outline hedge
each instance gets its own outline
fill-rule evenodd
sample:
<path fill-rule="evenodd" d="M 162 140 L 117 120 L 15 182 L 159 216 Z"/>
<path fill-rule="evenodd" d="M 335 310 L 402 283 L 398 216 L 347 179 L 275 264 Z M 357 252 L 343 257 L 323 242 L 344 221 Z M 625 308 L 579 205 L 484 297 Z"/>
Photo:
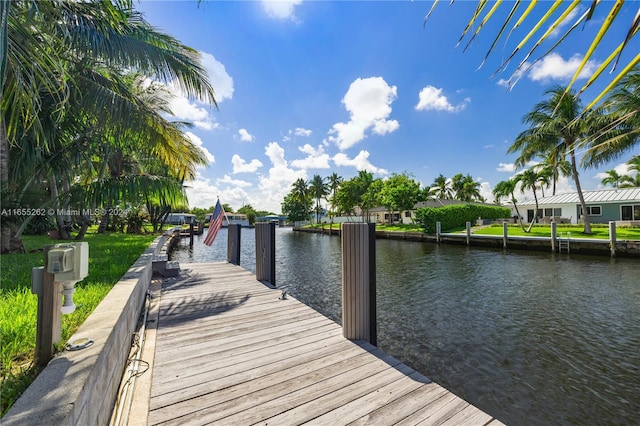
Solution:
<path fill-rule="evenodd" d="M 436 234 L 436 223 L 440 221 L 442 231 L 465 226 L 467 222 L 474 222 L 477 218 L 492 219 L 508 218 L 511 214 L 510 209 L 505 207 L 471 204 L 457 204 L 435 208 L 420 208 L 416 210 L 416 221 L 424 228 L 424 232 L 428 234 Z"/>

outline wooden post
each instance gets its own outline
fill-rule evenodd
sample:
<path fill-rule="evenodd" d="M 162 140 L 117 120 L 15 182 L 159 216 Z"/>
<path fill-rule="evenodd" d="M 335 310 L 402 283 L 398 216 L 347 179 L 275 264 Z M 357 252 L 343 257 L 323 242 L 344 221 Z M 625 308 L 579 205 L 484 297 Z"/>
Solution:
<path fill-rule="evenodd" d="M 471 222 L 466 222 L 466 242 L 468 246 L 470 244 L 471 230 Z"/>
<path fill-rule="evenodd" d="M 256 267 L 256 280 L 268 283 L 275 287 L 276 283 L 275 262 L 275 223 L 259 223 L 255 225 Z"/>
<path fill-rule="evenodd" d="M 503 248 L 507 248 L 508 236 L 508 223 L 509 222 L 505 221 L 503 223 Z"/>
<path fill-rule="evenodd" d="M 614 221 L 610 221 L 609 223 L 609 227 L 610 245 L 611 257 L 615 257 L 616 255 L 616 242 L 617 238 L 616 231 L 616 222 Z"/>
<path fill-rule="evenodd" d="M 365 340 L 374 345 L 377 345 L 376 290 L 375 241 L 375 224 L 361 223 L 343 223 L 341 229 L 342 241 L 342 317 L 343 335 L 350 340 Z"/>
<path fill-rule="evenodd" d="M 441 223 L 440 222 L 436 222 L 436 241 L 439 242 L 440 242 L 441 227 Z"/>
<path fill-rule="evenodd" d="M 189 244 L 191 246 L 193 246 L 194 240 L 194 224 L 192 221 L 189 225 L 189 239 L 190 237 Z"/>
<path fill-rule="evenodd" d="M 551 221 L 551 250 L 552 252 L 556 252 L 556 248 L 557 230 L 557 225 L 555 221 Z"/>
<path fill-rule="evenodd" d="M 237 265 L 240 265 L 241 241 L 241 224 L 229 224 L 228 227 L 227 262 Z"/>
<path fill-rule="evenodd" d="M 54 274 L 47 272 L 48 264 L 48 253 L 53 246 L 49 245 L 44 247 L 44 267 L 42 284 L 38 298 L 36 348 L 35 358 L 36 362 L 39 366 L 46 366 L 51 359 L 54 353 L 54 344 L 60 342 L 61 338 L 61 331 L 62 283 L 54 281 Z"/>

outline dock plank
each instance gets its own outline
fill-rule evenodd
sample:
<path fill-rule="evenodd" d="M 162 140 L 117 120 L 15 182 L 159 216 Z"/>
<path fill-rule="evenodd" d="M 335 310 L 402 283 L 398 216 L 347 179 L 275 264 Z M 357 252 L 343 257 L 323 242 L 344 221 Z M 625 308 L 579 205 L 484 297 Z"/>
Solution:
<path fill-rule="evenodd" d="M 308 423 L 317 425 L 366 424 L 440 424 L 501 425 L 498 421 L 369 343 L 344 339 L 339 325 L 290 296 L 282 300 L 280 291 L 256 281 L 255 275 L 237 266 L 222 262 L 182 265 L 179 277 L 165 279 L 159 302 L 147 425 L 251 424 L 280 425 Z"/>

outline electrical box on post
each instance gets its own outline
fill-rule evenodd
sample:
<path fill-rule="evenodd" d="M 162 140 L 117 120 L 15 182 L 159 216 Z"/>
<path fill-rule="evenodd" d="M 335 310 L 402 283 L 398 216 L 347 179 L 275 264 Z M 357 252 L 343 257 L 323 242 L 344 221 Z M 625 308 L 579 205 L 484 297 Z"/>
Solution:
<path fill-rule="evenodd" d="M 75 242 L 69 243 L 57 244 L 50 249 L 48 253 L 48 261 L 47 272 L 54 274 L 56 282 L 79 281 L 85 278 L 88 274 L 88 242 Z"/>

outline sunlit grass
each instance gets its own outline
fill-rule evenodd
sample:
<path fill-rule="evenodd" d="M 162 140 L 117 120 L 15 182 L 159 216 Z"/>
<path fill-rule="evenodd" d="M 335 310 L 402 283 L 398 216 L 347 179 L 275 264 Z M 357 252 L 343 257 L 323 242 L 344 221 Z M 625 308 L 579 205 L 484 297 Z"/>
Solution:
<path fill-rule="evenodd" d="M 46 236 L 24 236 L 23 241 L 27 254 L 7 254 L 0 256 L 0 341 L 2 345 L 0 349 L 0 366 L 2 377 L 0 388 L 0 411 L 3 415 L 37 375 L 38 371 L 34 365 L 37 307 L 37 296 L 31 293 L 31 271 L 33 267 L 43 266 L 44 262 L 43 247 L 60 241 L 53 241 Z M 74 302 L 77 307 L 74 313 L 62 316 L 62 341 L 65 342 L 80 326 L 115 284 L 156 237 L 151 234 L 142 235 L 114 234 L 101 235 L 90 231 L 83 240 L 89 243 L 89 275 L 76 286 L 77 290 L 74 295 Z"/>
<path fill-rule="evenodd" d="M 576 238 L 609 239 L 609 229 L 608 225 L 600 224 L 591 224 L 592 234 L 584 234 L 584 225 L 568 225 L 558 224 L 556 229 L 558 236 L 566 237 L 568 232 L 572 238 Z M 524 236 L 547 237 L 551 236 L 551 225 L 534 225 L 530 232 L 526 232 L 518 225 L 513 224 L 508 226 L 508 236 Z M 640 240 L 640 227 L 616 227 L 616 235 L 618 240 Z M 473 234 L 488 235 L 503 235 L 503 224 L 495 224 L 490 226 L 471 230 Z M 528 224 L 524 227 L 528 230 Z"/>

